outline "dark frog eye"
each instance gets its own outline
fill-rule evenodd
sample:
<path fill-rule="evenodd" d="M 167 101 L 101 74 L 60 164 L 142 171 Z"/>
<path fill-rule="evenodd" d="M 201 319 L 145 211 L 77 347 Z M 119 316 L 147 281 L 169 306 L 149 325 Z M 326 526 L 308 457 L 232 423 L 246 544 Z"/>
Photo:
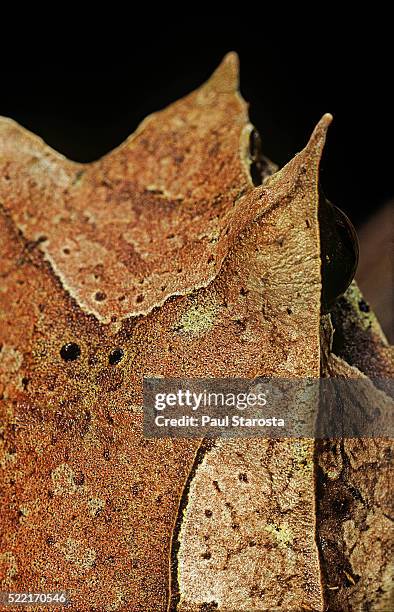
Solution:
<path fill-rule="evenodd" d="M 275 171 L 275 165 L 266 158 L 262 153 L 262 149 L 261 138 L 256 128 L 253 128 L 250 133 L 249 138 L 250 173 L 252 181 L 255 186 L 261 185 L 265 178 L 270 175 Z"/>
<path fill-rule="evenodd" d="M 337 298 L 345 292 L 353 280 L 357 268 L 359 253 L 359 247 L 356 233 L 352 224 L 344 212 L 329 202 L 320 191 L 319 206 L 319 217 L 321 253 L 322 287 L 322 312 L 327 313 L 333 306 Z"/>

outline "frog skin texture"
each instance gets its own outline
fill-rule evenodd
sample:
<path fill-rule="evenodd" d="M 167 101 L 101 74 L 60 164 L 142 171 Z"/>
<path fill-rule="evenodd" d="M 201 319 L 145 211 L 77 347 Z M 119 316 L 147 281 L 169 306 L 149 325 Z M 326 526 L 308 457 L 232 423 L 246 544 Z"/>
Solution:
<path fill-rule="evenodd" d="M 0 119 L 0 238 L 1 258 L 0 381 L 2 436 L 2 530 L 0 556 L 2 591 L 69 591 L 72 611 L 216 611 L 386 610 L 390 609 L 390 444 L 387 440 L 325 441 L 320 444 L 311 439 L 242 439 L 207 441 L 194 439 L 147 439 L 143 438 L 142 377 L 312 377 L 341 375 L 348 377 L 393 376 L 392 352 L 372 315 L 357 312 L 357 288 L 353 284 L 331 315 L 320 316 L 321 277 L 318 180 L 320 159 L 331 115 L 323 115 L 305 148 L 278 172 L 271 164 L 259 186 L 252 182 L 251 128 L 245 103 L 238 91 L 238 62 L 235 54 L 229 54 L 205 85 L 162 111 L 148 117 L 122 145 L 97 161 L 86 164 L 70 162 L 10 119 Z M 344 355 L 331 352 L 333 328 L 343 339 Z M 385 394 L 373 386 L 371 393 Z"/>

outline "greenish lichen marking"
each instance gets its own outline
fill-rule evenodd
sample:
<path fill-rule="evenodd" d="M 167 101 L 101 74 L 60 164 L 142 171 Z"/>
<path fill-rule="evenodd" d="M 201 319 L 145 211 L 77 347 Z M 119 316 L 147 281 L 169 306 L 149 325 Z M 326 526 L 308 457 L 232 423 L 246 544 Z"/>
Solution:
<path fill-rule="evenodd" d="M 287 524 L 278 525 L 278 524 L 273 523 L 265 525 L 265 530 L 269 533 L 274 536 L 278 543 L 280 547 L 288 547 L 293 541 L 293 534 Z"/>
<path fill-rule="evenodd" d="M 176 327 L 176 331 L 197 335 L 208 332 L 213 327 L 216 317 L 217 311 L 217 307 L 211 304 L 207 305 L 203 304 L 193 304 L 181 317 Z"/>

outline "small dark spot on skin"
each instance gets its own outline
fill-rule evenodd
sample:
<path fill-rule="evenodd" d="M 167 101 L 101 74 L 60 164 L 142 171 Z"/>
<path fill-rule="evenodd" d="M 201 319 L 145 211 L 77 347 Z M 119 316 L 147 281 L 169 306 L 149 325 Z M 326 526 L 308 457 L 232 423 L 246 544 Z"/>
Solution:
<path fill-rule="evenodd" d="M 100 302 L 105 300 L 107 296 L 105 292 L 98 291 L 95 295 L 95 300 Z"/>
<path fill-rule="evenodd" d="M 161 289 L 162 293 L 163 292 L 165 291 L 167 287 L 166 286 L 162 286 Z"/>
<path fill-rule="evenodd" d="M 264 590 L 260 590 L 258 586 L 257 585 L 253 585 L 249 592 L 249 596 L 252 597 L 263 597 L 265 591 Z M 279 606 L 280 604 L 281 606 L 282 600 L 281 598 L 278 602 Z"/>
<path fill-rule="evenodd" d="M 247 483 L 248 481 L 247 474 L 245 473 L 241 473 L 238 475 L 238 479 L 242 482 L 243 482 Z"/>
<path fill-rule="evenodd" d="M 213 514 L 211 510 L 206 509 L 205 512 L 205 516 L 209 518 L 212 517 L 212 513 Z"/>
<path fill-rule="evenodd" d="M 177 271 L 178 274 L 182 273 L 183 269 L 182 271 L 182 268 L 178 268 Z"/>
<path fill-rule="evenodd" d="M 218 609 L 218 603 L 214 601 L 210 602 L 206 602 L 202 604 L 200 608 L 200 612 L 212 612 L 217 609 Z"/>
<path fill-rule="evenodd" d="M 70 254 L 70 250 L 69 248 L 65 248 L 64 247 L 63 252 L 65 255 L 69 255 Z"/>
<path fill-rule="evenodd" d="M 168 235 L 167 234 L 167 239 L 173 239 L 174 238 L 174 234 L 172 233 Z"/>
<path fill-rule="evenodd" d="M 131 488 L 132 495 L 137 497 L 140 491 L 140 486 L 136 483 L 134 483 Z"/>
<path fill-rule="evenodd" d="M 64 345 L 63 346 L 60 351 L 60 355 L 64 361 L 74 361 L 80 356 L 81 352 L 79 345 L 75 343 L 68 343 Z"/>
<path fill-rule="evenodd" d="M 85 477 L 82 471 L 79 471 L 74 477 L 74 483 L 79 486 L 81 486 L 83 485 L 85 481 Z"/>
<path fill-rule="evenodd" d="M 287 310 L 287 312 L 290 316 L 292 313 L 292 309 L 288 307 Z"/>
<path fill-rule="evenodd" d="M 247 290 L 243 287 L 241 287 L 240 291 L 240 295 L 245 297 L 249 292 L 248 290 Z"/>
<path fill-rule="evenodd" d="M 206 559 L 207 560 L 211 559 L 211 553 L 207 552 L 205 553 L 204 553 L 201 555 L 203 559 Z"/>
<path fill-rule="evenodd" d="M 124 351 L 120 348 L 116 348 L 110 353 L 109 358 L 109 364 L 111 365 L 115 365 L 119 363 L 122 359 L 124 355 Z"/>
<path fill-rule="evenodd" d="M 253 184 L 256 186 L 260 185 L 262 181 L 262 176 L 260 164 L 261 156 L 261 139 L 259 134 L 257 130 L 253 128 L 250 133 L 249 138 L 249 153 L 251 162 L 250 167 L 250 172 Z"/>
<path fill-rule="evenodd" d="M 48 546 L 52 546 L 55 542 L 54 538 L 50 536 L 46 539 L 46 543 Z"/>
<path fill-rule="evenodd" d="M 112 315 L 111 318 L 111 322 L 114 323 L 118 320 L 117 319 L 116 315 Z"/>
<path fill-rule="evenodd" d="M 207 262 L 208 264 L 213 262 L 214 260 L 214 256 L 212 255 L 211 254 L 208 258 Z"/>
<path fill-rule="evenodd" d="M 123 296 L 119 296 L 118 301 L 124 301 L 126 297 L 125 295 L 121 295 Z"/>
<path fill-rule="evenodd" d="M 103 455 L 104 459 L 108 461 L 110 458 L 110 454 L 108 449 L 106 449 L 103 451 Z"/>
<path fill-rule="evenodd" d="M 366 300 L 360 300 L 358 303 L 359 308 L 361 312 L 367 313 L 370 312 L 370 308 L 368 304 L 364 301 Z"/>
<path fill-rule="evenodd" d="M 137 296 L 136 301 L 138 303 L 142 303 L 144 300 L 144 296 L 145 295 L 141 294 Z"/>
<path fill-rule="evenodd" d="M 247 326 L 246 327 L 246 323 L 241 319 L 237 319 L 236 318 L 235 323 L 241 330 L 245 331 Z"/>
<path fill-rule="evenodd" d="M 253 547 L 256 546 L 256 542 L 254 541 L 250 541 L 249 543 L 249 547 Z"/>
<path fill-rule="evenodd" d="M 30 380 L 29 378 L 25 377 L 23 377 L 21 382 L 22 382 L 23 389 L 26 391 L 28 386 L 28 384 Z"/>
<path fill-rule="evenodd" d="M 221 492 L 221 490 L 219 486 L 218 481 L 212 481 L 212 483 L 215 489 L 219 492 Z"/>
<path fill-rule="evenodd" d="M 232 529 L 234 530 L 238 530 L 240 526 L 238 525 L 240 524 L 234 523 L 232 525 Z"/>
<path fill-rule="evenodd" d="M 20 517 L 24 516 L 24 514 L 22 510 L 18 510 L 17 512 L 17 516 Z"/>
<path fill-rule="evenodd" d="M 383 455 L 385 459 L 386 460 L 391 461 L 392 459 L 393 453 L 391 448 L 387 448 L 386 450 L 385 448 Z"/>
<path fill-rule="evenodd" d="M 306 222 L 306 227 L 309 228 L 311 227 L 311 223 L 310 223 L 309 219 L 306 219 L 305 224 Z"/>

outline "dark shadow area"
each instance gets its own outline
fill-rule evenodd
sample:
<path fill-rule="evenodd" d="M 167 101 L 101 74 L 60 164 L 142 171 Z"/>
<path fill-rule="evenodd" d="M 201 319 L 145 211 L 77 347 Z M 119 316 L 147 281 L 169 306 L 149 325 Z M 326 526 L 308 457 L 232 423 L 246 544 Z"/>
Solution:
<path fill-rule="evenodd" d="M 121 46 L 112 46 L 105 41 L 67 59 L 65 54 L 47 52 L 36 54 L 33 47 L 10 66 L 8 61 L 1 73 L 0 114 L 11 117 L 39 135 L 53 147 L 74 160 L 89 161 L 98 158 L 123 141 L 146 115 L 165 106 L 200 85 L 213 71 L 227 51 L 236 50 L 241 57 L 241 92 L 249 102 L 252 121 L 261 133 L 264 154 L 282 166 L 304 146 L 315 124 L 325 111 L 334 114 L 322 165 L 322 186 L 328 198 L 345 211 L 357 227 L 393 195 L 389 158 L 388 128 L 391 122 L 388 91 L 389 59 L 379 41 L 370 39 L 361 32 L 335 30 L 328 41 L 320 31 L 294 32 L 289 36 L 254 23 L 252 17 L 247 27 L 244 23 L 197 25 L 193 28 L 189 22 L 166 25 L 157 33 L 149 30 L 144 39 L 128 37 Z"/>

